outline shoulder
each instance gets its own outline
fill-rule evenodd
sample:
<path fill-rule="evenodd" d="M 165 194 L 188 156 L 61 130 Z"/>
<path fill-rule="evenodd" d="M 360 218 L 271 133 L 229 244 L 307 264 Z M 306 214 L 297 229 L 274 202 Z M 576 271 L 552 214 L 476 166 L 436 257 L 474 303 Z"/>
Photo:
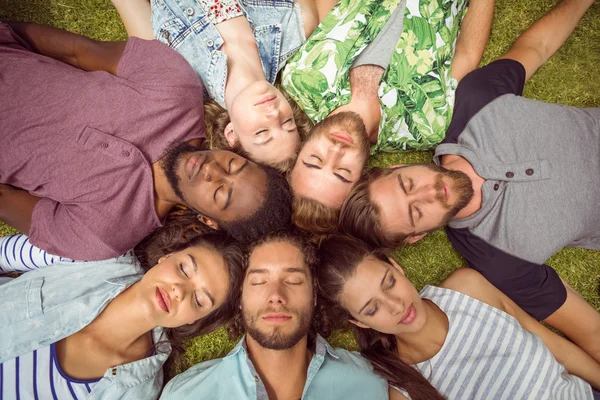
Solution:
<path fill-rule="evenodd" d="M 232 365 L 228 365 L 227 358 L 221 358 L 203 362 L 195 365 L 184 372 L 171 379 L 166 386 L 161 397 L 167 398 L 180 399 L 198 397 L 203 393 L 206 394 L 210 393 L 222 380 L 218 379 L 218 374 L 223 372 L 222 378 L 226 377 L 230 380 L 238 375 L 231 369 Z"/>
<path fill-rule="evenodd" d="M 459 268 L 450 274 L 439 286 L 443 288 L 453 290 L 468 296 L 502 310 L 503 304 L 500 291 L 489 282 L 482 274 L 471 268 Z"/>

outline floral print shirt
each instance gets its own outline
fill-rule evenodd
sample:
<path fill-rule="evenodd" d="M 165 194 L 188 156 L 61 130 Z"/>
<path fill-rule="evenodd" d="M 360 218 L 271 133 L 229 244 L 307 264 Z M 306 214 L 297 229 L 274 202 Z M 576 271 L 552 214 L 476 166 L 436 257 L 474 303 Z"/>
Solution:
<path fill-rule="evenodd" d="M 381 112 L 378 142 L 372 147 L 372 151 L 399 151 L 411 149 L 431 149 L 442 141 L 451 120 L 457 82 L 451 75 L 451 63 L 462 19 L 466 12 L 468 0 L 407 0 L 402 34 L 378 88 Z M 351 94 L 349 74 L 353 61 L 380 32 L 398 4 L 400 0 L 341 0 L 323 20 L 308 40 L 290 60 L 282 72 L 282 85 L 314 122 L 321 121 L 335 109 L 350 102 Z"/>

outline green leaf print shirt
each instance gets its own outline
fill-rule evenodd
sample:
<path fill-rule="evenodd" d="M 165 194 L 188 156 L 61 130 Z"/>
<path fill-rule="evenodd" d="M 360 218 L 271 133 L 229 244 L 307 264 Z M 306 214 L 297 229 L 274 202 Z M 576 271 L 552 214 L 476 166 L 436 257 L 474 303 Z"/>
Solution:
<path fill-rule="evenodd" d="M 431 149 L 442 141 L 451 119 L 457 82 L 451 75 L 451 63 L 461 22 L 467 10 L 467 0 L 407 0 L 402 34 L 378 88 L 381 111 L 378 141 L 370 151 L 398 151 L 410 149 Z M 298 103 L 314 122 L 321 121 L 335 109 L 350 102 L 351 96 L 349 74 L 353 62 L 385 25 L 398 4 L 400 0 L 341 0 L 324 19 L 307 41 L 290 60 L 282 72 L 282 86 Z"/>

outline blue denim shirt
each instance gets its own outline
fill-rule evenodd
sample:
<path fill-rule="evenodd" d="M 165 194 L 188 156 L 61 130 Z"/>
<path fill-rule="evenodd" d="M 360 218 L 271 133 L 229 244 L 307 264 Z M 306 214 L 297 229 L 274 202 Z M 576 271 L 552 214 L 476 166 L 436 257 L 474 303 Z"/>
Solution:
<path fill-rule="evenodd" d="M 227 78 L 227 55 L 219 50 L 224 42 L 216 28 L 209 20 L 204 11 L 195 0 L 151 0 L 152 12 L 152 26 L 155 37 L 181 54 L 188 62 L 202 80 L 208 96 L 225 108 L 224 97 Z M 288 58 L 293 55 L 305 40 L 304 25 L 300 7 L 294 0 L 238 0 L 243 12 L 249 23 L 258 47 L 264 73 L 268 82 L 274 83 L 278 72 L 284 65 Z"/>
<path fill-rule="evenodd" d="M 244 337 L 226 357 L 201 363 L 194 366 L 170 381 L 164 390 L 160 400 L 208 399 L 238 400 L 245 399 L 268 400 L 266 389 L 260 377 L 248 356 Z M 315 353 L 308 367 L 307 377 L 301 400 L 366 400 L 388 399 L 388 382 L 373 372 L 370 364 L 357 353 L 338 348 L 334 349 L 319 335 L 316 340 Z"/>
<path fill-rule="evenodd" d="M 0 286 L 0 363 L 43 347 L 67 337 L 91 323 L 112 300 L 125 289 L 141 279 L 143 272 L 136 259 L 131 254 L 114 259 L 95 262 L 73 262 L 57 263 L 51 267 L 31 271 Z M 164 351 L 138 361 L 116 366 L 107 370 L 101 380 L 96 383 L 88 399 L 154 399 L 158 397 L 163 383 L 162 367 L 170 353 L 170 348 L 160 347 Z M 154 343 L 164 340 L 163 329 L 159 327 L 152 331 Z"/>

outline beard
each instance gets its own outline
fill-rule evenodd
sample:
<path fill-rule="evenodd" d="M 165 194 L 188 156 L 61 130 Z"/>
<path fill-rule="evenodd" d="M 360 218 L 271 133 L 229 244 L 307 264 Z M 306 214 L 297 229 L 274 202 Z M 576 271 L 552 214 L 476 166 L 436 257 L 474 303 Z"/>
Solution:
<path fill-rule="evenodd" d="M 245 332 L 257 342 L 263 348 L 274 350 L 282 350 L 289 349 L 296 345 L 300 340 L 308 334 L 311 326 L 314 308 L 311 303 L 310 309 L 300 310 L 295 312 L 283 307 L 276 309 L 269 308 L 261 310 L 254 315 L 251 314 L 242 308 L 242 321 Z M 257 320 L 259 320 L 260 316 L 272 312 L 285 312 L 296 316 L 298 322 L 292 331 L 288 333 L 283 333 L 281 327 L 276 326 L 271 332 L 263 332 L 257 325 Z"/>
<path fill-rule="evenodd" d="M 470 202 L 473 197 L 474 192 L 471 179 L 464 172 L 455 170 L 449 170 L 443 167 L 433 164 L 421 164 L 425 167 L 433 171 L 438 173 L 435 184 L 436 198 L 448 211 L 443 217 L 439 227 L 447 225 L 451 219 Z M 450 178 L 450 187 L 457 198 L 456 203 L 453 205 L 447 205 L 443 190 L 443 185 L 442 178 Z"/>
<path fill-rule="evenodd" d="M 317 137 L 320 135 L 327 135 L 335 129 L 346 131 L 351 136 L 355 143 L 351 146 L 343 144 L 348 147 L 357 147 L 360 151 L 360 155 L 364 164 L 366 164 L 370 151 L 370 146 L 365 125 L 361 118 L 357 113 L 350 111 L 345 111 L 327 117 L 314 126 L 307 141 L 310 141 L 312 137 Z"/>
<path fill-rule="evenodd" d="M 171 188 L 179 199 L 184 202 L 183 194 L 181 188 L 181 181 L 177 171 L 179 168 L 184 155 L 193 152 L 199 151 L 199 149 L 186 142 L 183 142 L 171 148 L 159 162 L 159 164 L 163 171 Z"/>

